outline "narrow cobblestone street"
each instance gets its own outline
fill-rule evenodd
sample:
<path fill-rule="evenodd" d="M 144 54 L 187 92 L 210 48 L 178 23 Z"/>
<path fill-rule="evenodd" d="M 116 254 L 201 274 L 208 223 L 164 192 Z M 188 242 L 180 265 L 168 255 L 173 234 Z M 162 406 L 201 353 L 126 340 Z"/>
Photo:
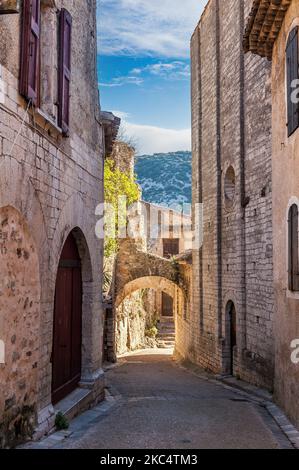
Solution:
<path fill-rule="evenodd" d="M 198 377 L 191 372 L 178 366 L 169 355 L 158 352 L 146 355 L 141 352 L 122 358 L 118 365 L 107 372 L 107 387 L 113 397 L 105 405 L 101 405 L 77 418 L 73 421 L 67 433 L 56 433 L 35 447 L 47 448 L 131 449 L 135 448 L 160 449 L 184 449 L 247 448 L 251 449 L 264 448 L 293 448 L 265 409 L 257 404 L 254 399 L 214 381 L 212 377 Z"/>

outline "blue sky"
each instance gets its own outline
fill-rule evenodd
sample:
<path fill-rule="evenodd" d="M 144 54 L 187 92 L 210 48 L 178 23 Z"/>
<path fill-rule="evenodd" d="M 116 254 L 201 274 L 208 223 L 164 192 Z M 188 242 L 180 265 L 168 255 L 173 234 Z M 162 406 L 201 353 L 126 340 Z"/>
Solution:
<path fill-rule="evenodd" d="M 122 118 L 124 132 L 136 141 L 139 154 L 191 149 L 190 79 L 189 43 L 191 35 L 198 21 L 206 0 L 98 0 L 98 46 L 99 50 L 98 67 L 102 109 L 113 111 Z"/>

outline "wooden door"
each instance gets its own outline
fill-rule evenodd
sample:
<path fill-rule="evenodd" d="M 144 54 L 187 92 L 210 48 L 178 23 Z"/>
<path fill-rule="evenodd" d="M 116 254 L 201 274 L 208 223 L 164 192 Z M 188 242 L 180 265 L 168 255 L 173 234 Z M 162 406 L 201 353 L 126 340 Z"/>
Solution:
<path fill-rule="evenodd" d="M 162 316 L 166 316 L 169 317 L 173 316 L 174 305 L 173 298 L 167 294 L 163 292 L 162 295 Z"/>
<path fill-rule="evenodd" d="M 230 350 L 231 356 L 231 374 L 234 375 L 234 351 L 235 347 L 237 344 L 237 325 L 236 310 L 234 304 L 231 305 L 230 314 L 230 344 L 231 352 Z"/>
<path fill-rule="evenodd" d="M 76 388 L 81 378 L 81 354 L 82 332 L 82 287 L 81 264 L 76 243 L 72 233 L 68 238 L 63 249 L 60 261 L 57 275 L 55 296 L 54 321 L 52 363 L 52 403 L 55 404 L 62 399 Z"/>

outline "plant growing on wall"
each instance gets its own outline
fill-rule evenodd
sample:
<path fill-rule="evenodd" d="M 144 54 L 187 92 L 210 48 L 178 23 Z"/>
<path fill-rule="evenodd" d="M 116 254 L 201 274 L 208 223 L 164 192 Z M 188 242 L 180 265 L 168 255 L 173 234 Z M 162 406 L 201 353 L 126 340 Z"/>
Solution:
<path fill-rule="evenodd" d="M 128 208 L 140 199 L 140 189 L 136 181 L 135 176 L 132 178 L 129 172 L 122 172 L 115 166 L 115 162 L 110 159 L 105 160 L 104 175 L 104 193 L 105 203 L 109 203 L 113 206 L 115 217 L 113 223 L 115 226 L 115 233 L 118 233 L 118 228 L 120 223 L 119 218 L 119 205 L 122 198 L 126 197 L 126 208 Z M 118 248 L 118 241 L 116 237 L 106 237 L 105 242 L 104 253 L 105 257 L 109 257 L 116 253 Z"/>

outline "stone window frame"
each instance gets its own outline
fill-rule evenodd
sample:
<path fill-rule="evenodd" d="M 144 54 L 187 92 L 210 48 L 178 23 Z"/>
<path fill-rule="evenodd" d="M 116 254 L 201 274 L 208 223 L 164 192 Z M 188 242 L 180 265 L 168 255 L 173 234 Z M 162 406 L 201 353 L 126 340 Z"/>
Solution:
<path fill-rule="evenodd" d="M 237 176 L 235 166 L 233 162 L 228 160 L 223 169 L 223 179 L 222 177 L 223 183 L 222 182 L 223 192 L 223 205 L 226 212 L 229 213 L 233 212 L 235 208 L 237 200 Z M 235 176 L 235 182 L 234 195 L 231 201 L 227 200 L 226 193 L 225 189 L 226 183 L 225 184 L 226 178 L 227 172 L 228 172 L 230 168 L 232 168 L 234 172 Z"/>

